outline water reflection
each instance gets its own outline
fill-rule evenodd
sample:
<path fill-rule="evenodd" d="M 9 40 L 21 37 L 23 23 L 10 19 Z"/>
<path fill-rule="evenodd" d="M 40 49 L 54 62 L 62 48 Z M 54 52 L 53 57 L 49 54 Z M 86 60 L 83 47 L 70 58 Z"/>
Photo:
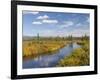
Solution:
<path fill-rule="evenodd" d="M 23 68 L 40 68 L 51 67 L 55 67 L 60 60 L 64 58 L 64 57 L 69 55 L 73 50 L 80 47 L 78 44 L 74 43 L 72 44 L 70 44 L 66 46 L 58 51 L 57 51 L 50 55 L 45 55 L 39 56 L 33 59 L 30 59 L 23 61 Z"/>

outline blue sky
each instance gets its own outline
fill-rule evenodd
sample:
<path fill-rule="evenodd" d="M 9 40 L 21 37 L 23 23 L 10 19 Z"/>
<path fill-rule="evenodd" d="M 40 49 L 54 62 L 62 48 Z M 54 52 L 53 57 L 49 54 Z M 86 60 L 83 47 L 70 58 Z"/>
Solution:
<path fill-rule="evenodd" d="M 90 29 L 90 20 L 89 22 L 90 17 L 89 14 L 83 13 L 69 13 L 65 12 L 67 13 L 57 12 L 49 12 L 33 11 L 23 11 L 22 18 L 23 16 L 23 36 L 37 36 L 38 32 L 40 36 L 45 36 L 43 37 L 51 36 L 55 37 L 56 36 L 64 36 L 62 37 L 70 35 L 75 36 L 77 37 L 82 36 L 86 34 L 87 35 L 89 35 L 90 31 L 89 33 Z"/>

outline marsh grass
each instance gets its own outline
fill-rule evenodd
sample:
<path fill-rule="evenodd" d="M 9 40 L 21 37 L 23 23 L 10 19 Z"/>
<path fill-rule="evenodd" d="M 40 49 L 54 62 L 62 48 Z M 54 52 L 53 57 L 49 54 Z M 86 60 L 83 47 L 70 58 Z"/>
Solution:
<path fill-rule="evenodd" d="M 61 59 L 60 62 L 59 61 L 57 66 L 63 66 L 61 67 L 70 66 L 82 66 L 89 65 L 89 61 L 90 59 L 89 54 L 90 56 L 89 52 L 90 54 L 89 49 L 89 41 L 87 40 L 82 41 L 77 43 L 81 45 L 81 48 L 78 48 L 74 50 L 71 54 L 71 55 L 64 57 L 64 59 Z"/>
<path fill-rule="evenodd" d="M 57 41 L 51 40 L 53 41 L 49 40 L 47 41 L 43 40 L 45 41 L 40 41 L 38 42 L 34 40 L 30 41 L 23 41 L 23 57 L 35 57 L 41 55 L 48 54 L 52 54 L 52 52 L 56 51 L 65 46 L 66 44 L 67 46 L 67 41 Z"/>

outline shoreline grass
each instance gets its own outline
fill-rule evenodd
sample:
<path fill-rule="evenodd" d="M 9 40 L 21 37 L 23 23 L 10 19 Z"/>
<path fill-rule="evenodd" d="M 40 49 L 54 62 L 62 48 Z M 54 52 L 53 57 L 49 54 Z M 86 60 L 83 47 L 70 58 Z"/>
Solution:
<path fill-rule="evenodd" d="M 89 41 L 87 40 L 86 42 L 85 39 L 82 43 L 82 41 L 77 43 L 81 45 L 81 48 L 78 48 L 74 50 L 71 54 L 72 55 L 66 56 L 65 55 L 64 59 L 62 59 L 59 61 L 57 66 L 59 67 L 72 66 L 82 66 L 89 65 L 89 58 L 90 60 L 89 54 L 90 56 L 89 51 Z"/>
<path fill-rule="evenodd" d="M 24 59 L 26 57 L 35 57 L 40 55 L 49 54 L 47 53 L 52 54 L 52 52 L 56 51 L 60 49 L 69 43 L 66 42 L 68 41 L 53 41 L 55 40 L 49 41 L 51 40 L 45 41 L 40 41 L 38 42 L 33 40 L 31 41 L 23 41 L 23 55 Z"/>

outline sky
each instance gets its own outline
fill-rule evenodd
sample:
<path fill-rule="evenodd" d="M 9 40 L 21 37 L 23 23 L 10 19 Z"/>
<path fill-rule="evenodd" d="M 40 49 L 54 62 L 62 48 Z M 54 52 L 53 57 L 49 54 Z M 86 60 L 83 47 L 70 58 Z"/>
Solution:
<path fill-rule="evenodd" d="M 89 35 L 90 31 L 90 15 L 87 13 L 72 13 L 64 12 L 66 13 L 62 12 L 50 12 L 34 11 L 23 11 L 22 16 L 23 32 L 23 36 L 37 36 L 38 32 L 40 36 L 47 37 L 57 37 L 55 36 L 65 37 L 71 35 L 77 37 L 78 37 L 86 35 L 88 35 L 89 37 L 90 33 Z"/>

